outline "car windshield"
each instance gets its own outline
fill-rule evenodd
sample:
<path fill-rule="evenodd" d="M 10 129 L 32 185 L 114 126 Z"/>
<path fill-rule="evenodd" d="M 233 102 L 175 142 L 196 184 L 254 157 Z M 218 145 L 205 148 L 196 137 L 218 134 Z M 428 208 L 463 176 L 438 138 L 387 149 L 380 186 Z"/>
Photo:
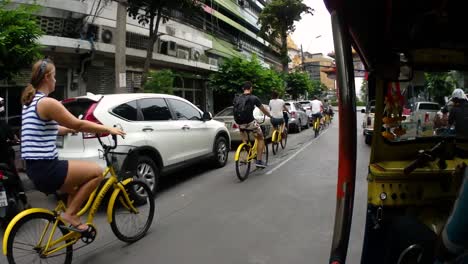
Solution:
<path fill-rule="evenodd" d="M 432 110 L 436 111 L 440 110 L 440 106 L 438 104 L 428 103 L 420 103 L 419 108 L 419 110 Z"/>
<path fill-rule="evenodd" d="M 418 138 L 450 135 L 454 135 L 456 126 L 449 125 L 448 120 L 448 114 L 443 115 L 440 113 L 441 105 L 446 105 L 453 91 L 464 83 L 462 79 L 459 79 L 460 74 L 456 71 L 436 72 L 431 72 L 415 71 L 412 80 L 408 82 L 389 82 L 386 88 L 384 102 L 382 112 L 382 136 L 391 141 L 410 141 Z"/>
<path fill-rule="evenodd" d="M 229 108 L 226 108 L 219 112 L 215 115 L 216 117 L 223 116 L 233 116 L 233 108 L 231 107 L 227 107 Z"/>

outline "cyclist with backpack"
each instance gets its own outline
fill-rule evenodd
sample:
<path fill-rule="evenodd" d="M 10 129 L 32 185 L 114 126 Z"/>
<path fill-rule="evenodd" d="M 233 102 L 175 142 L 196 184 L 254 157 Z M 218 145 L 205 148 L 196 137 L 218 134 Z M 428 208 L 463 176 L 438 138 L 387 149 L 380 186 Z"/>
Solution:
<path fill-rule="evenodd" d="M 262 156 L 265 142 L 264 141 L 263 133 L 257 120 L 254 118 L 253 113 L 255 106 L 259 108 L 265 115 L 271 118 L 272 117 L 268 110 L 264 108 L 261 102 L 258 97 L 252 94 L 253 87 L 251 82 L 246 82 L 243 86 L 243 95 L 237 96 L 234 100 L 234 110 L 233 108 L 235 122 L 239 125 L 243 142 L 247 142 L 247 135 L 245 130 L 251 130 L 258 142 L 257 151 L 257 159 L 256 166 L 260 168 L 265 168 L 266 166 L 262 160 Z"/>

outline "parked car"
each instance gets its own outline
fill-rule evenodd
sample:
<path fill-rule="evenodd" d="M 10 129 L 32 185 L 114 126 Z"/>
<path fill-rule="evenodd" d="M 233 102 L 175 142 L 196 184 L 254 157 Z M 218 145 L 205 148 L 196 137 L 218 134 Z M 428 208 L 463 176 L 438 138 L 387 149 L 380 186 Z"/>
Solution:
<path fill-rule="evenodd" d="M 233 107 L 231 106 L 222 110 L 216 114 L 213 118 L 214 119 L 224 123 L 229 132 L 231 136 L 231 142 L 240 143 L 242 140 L 238 124 L 234 120 Z M 257 121 L 260 123 L 264 122 L 266 139 L 270 139 L 273 131 L 271 123 L 270 118 L 264 115 L 256 106 L 253 113 Z M 266 108 L 269 109 L 269 105 L 262 105 Z"/>
<path fill-rule="evenodd" d="M 437 113 L 441 108 L 439 104 L 435 102 L 415 102 L 412 107 L 410 116 L 410 120 L 414 122 L 418 122 L 419 119 L 421 123 L 433 122 L 432 121 Z"/>
<path fill-rule="evenodd" d="M 311 100 L 306 100 L 304 101 L 299 101 L 299 102 L 302 106 L 304 110 L 309 118 L 309 121 L 311 125 L 313 122 L 311 107 L 312 105 Z"/>
<path fill-rule="evenodd" d="M 175 96 L 163 94 L 136 94 L 87 95 L 62 101 L 63 105 L 75 116 L 92 122 L 101 123 L 108 126 L 119 124 L 126 133 L 125 139 L 119 138 L 119 147 L 115 152 L 126 153 L 131 149 L 139 155 L 124 155 L 117 159 L 118 167 L 121 176 L 136 166 L 137 172 L 137 177 L 146 181 L 155 193 L 160 176 L 177 169 L 208 159 L 217 167 L 221 167 L 226 164 L 230 145 L 230 135 L 223 123 L 213 120 L 210 113 L 204 112 L 185 99 Z M 106 164 L 100 159 L 99 152 L 100 146 L 95 135 L 87 132 L 57 137 L 57 145 L 59 149 L 59 157 L 63 159 L 98 161 L 103 168 Z M 105 142 L 111 142 L 110 137 L 103 135 Z"/>
<path fill-rule="evenodd" d="M 301 132 L 303 127 L 304 128 L 308 128 L 310 126 L 309 119 L 306 113 L 299 102 L 291 101 L 284 102 L 290 113 L 290 116 L 288 129 L 291 131 Z"/>
<path fill-rule="evenodd" d="M 367 145 L 371 145 L 374 128 L 375 105 L 375 100 L 370 100 L 372 101 L 369 101 L 365 108 L 360 111 L 364 114 L 364 116 L 362 126 L 363 130 L 363 134 L 365 138 L 365 142 Z"/>

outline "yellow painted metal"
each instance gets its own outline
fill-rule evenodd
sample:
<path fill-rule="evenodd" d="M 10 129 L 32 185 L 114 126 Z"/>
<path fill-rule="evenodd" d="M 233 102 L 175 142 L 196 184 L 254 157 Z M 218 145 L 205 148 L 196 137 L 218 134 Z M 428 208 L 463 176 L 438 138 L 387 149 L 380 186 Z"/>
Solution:
<path fill-rule="evenodd" d="M 133 181 L 133 178 L 129 178 L 125 180 L 124 181 L 116 183 L 114 187 L 114 190 L 109 201 L 107 211 L 107 219 L 110 224 L 112 221 L 112 215 L 116 199 L 121 191 L 125 189 L 122 187 L 126 185 L 130 182 Z"/>
<path fill-rule="evenodd" d="M 7 245 L 9 236 L 11 232 L 11 231 L 17 222 L 21 220 L 25 216 L 37 213 L 44 213 L 52 215 L 54 215 L 55 214 L 51 211 L 47 209 L 39 208 L 32 208 L 24 211 L 15 216 L 10 222 L 5 231 L 3 239 L 3 254 L 7 256 Z"/>
<path fill-rule="evenodd" d="M 237 149 L 234 157 L 235 161 L 239 160 L 240 153 L 244 145 L 248 145 L 245 143 L 241 143 L 238 147 Z"/>

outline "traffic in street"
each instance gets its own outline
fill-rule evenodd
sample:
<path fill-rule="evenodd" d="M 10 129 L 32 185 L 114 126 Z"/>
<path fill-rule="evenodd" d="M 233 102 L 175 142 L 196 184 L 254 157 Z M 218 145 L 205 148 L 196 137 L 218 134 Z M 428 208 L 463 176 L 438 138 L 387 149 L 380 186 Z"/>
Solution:
<path fill-rule="evenodd" d="M 233 160 L 234 150 L 230 151 L 227 166 L 213 170 L 210 164 L 194 166 L 161 179 L 160 190 L 157 195 L 155 219 L 146 236 L 135 244 L 127 244 L 117 240 L 111 231 L 102 207 L 96 220 L 96 226 L 99 234 L 92 245 L 77 249 L 84 243 L 78 242 L 74 248 L 74 263 L 214 263 L 250 263 L 254 264 L 273 263 L 325 263 L 329 256 L 334 219 L 336 200 L 338 134 L 337 113 L 331 125 L 315 139 L 313 129 L 307 129 L 299 133 L 290 134 L 286 148 L 274 156 L 270 151 L 268 168 L 252 172 L 246 181 L 241 182 L 237 179 Z M 356 193 L 354 216 L 348 256 L 349 263 L 359 262 L 362 245 L 367 193 L 366 174 L 370 148 L 364 142 L 364 138 L 358 134 L 358 151 Z M 27 193 L 33 207 L 53 208 L 56 200 L 30 188 Z M 362 115 L 358 113 L 358 124 L 362 122 Z M 0 256 L 1 263 L 7 260 Z M 26 181 L 27 189 L 32 186 Z"/>

